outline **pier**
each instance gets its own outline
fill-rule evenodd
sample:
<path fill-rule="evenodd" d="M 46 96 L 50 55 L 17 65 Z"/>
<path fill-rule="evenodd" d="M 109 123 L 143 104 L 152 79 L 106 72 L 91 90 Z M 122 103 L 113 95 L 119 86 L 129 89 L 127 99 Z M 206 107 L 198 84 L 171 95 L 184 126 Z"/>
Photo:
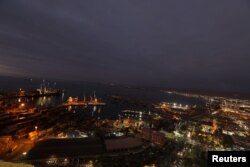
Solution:
<path fill-rule="evenodd" d="M 78 97 L 75 98 L 69 97 L 67 101 L 68 102 L 63 103 L 63 106 L 89 106 L 87 105 L 92 106 L 105 106 L 106 104 L 107 103 L 100 101 L 102 100 L 98 100 L 96 97 L 92 100 L 88 100 L 90 101 L 85 100 L 85 97 L 84 100 L 78 100 Z"/>
<path fill-rule="evenodd" d="M 63 106 L 104 106 L 107 104 L 103 102 L 88 102 L 80 101 L 78 102 L 69 102 L 71 103 L 67 102 L 63 103 Z"/>

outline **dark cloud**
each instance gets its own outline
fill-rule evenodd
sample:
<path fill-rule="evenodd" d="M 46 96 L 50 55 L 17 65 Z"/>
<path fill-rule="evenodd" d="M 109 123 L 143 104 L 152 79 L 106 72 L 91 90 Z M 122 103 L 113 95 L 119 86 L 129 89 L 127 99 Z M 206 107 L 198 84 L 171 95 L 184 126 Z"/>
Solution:
<path fill-rule="evenodd" d="M 81 0 L 70 1 L 66 0 L 57 1 L 49 0 L 1 0 L 0 5 L 0 65 L 1 75 L 19 75 L 69 79 L 70 80 L 87 80 L 105 82 L 115 82 L 135 84 L 156 85 L 170 87 L 216 89 L 222 89 L 236 91 L 249 91 L 250 75 L 248 71 L 250 71 L 250 6 L 248 0 L 222 0 L 218 1 L 208 0 L 141 0 L 137 1 L 109 0 L 105 1 Z"/>

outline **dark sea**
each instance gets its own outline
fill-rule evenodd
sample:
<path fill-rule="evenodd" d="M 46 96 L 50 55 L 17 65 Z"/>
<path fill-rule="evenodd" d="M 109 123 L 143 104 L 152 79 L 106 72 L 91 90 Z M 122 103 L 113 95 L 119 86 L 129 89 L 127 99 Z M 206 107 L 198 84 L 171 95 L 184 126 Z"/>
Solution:
<path fill-rule="evenodd" d="M 200 99 L 187 97 L 182 96 L 173 94 L 169 94 L 162 92 L 160 88 L 152 88 L 134 87 L 109 84 L 92 83 L 88 82 L 77 83 L 71 82 L 61 81 L 45 80 L 46 85 L 52 87 L 64 89 L 64 94 L 60 96 L 50 97 L 44 97 L 27 99 L 37 105 L 53 107 L 65 101 L 70 97 L 78 97 L 79 99 L 83 99 L 84 95 L 88 98 L 93 97 L 95 92 L 96 96 L 107 104 L 106 106 L 102 107 L 91 107 L 86 108 L 82 107 L 74 107 L 70 109 L 77 112 L 84 112 L 89 116 L 96 117 L 100 119 L 104 119 L 107 118 L 112 119 L 116 119 L 120 115 L 122 110 L 151 110 L 146 107 L 130 104 L 131 103 L 121 104 L 113 103 L 112 96 L 119 96 L 125 99 L 127 99 L 131 102 L 135 101 L 139 101 L 146 104 L 156 104 L 163 101 L 168 102 L 174 102 L 178 104 L 187 105 L 204 105 L 204 101 Z M 24 90 L 34 90 L 40 87 L 43 81 L 42 79 L 18 78 L 4 77 L 0 77 L 0 92 L 14 92 L 19 90 L 20 88 Z"/>

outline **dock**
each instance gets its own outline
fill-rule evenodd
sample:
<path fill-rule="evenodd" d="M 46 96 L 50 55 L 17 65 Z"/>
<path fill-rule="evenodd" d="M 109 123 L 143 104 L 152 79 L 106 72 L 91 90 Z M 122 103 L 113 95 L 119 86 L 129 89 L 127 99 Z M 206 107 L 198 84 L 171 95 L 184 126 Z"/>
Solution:
<path fill-rule="evenodd" d="M 67 101 L 68 102 L 63 103 L 63 106 L 105 106 L 106 104 L 107 103 L 103 102 L 102 101 L 97 99 L 96 97 L 92 100 L 93 99 L 89 100 L 85 100 L 85 97 L 84 100 L 79 100 L 77 96 L 76 98 L 69 97 Z"/>
<path fill-rule="evenodd" d="M 104 106 L 107 104 L 103 102 L 88 102 L 80 101 L 78 102 L 67 102 L 63 103 L 63 106 Z"/>

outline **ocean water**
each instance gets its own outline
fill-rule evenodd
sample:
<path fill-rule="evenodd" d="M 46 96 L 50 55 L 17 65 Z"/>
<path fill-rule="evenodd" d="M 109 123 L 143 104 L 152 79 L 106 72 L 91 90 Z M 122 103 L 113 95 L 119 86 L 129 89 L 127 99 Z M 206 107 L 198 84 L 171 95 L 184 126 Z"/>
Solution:
<path fill-rule="evenodd" d="M 45 81 L 48 86 L 48 84 L 52 87 L 60 88 L 65 90 L 64 94 L 60 96 L 52 97 L 41 97 L 39 98 L 25 99 L 37 105 L 48 106 L 55 106 L 65 101 L 70 97 L 78 97 L 79 99 L 83 99 L 84 95 L 88 98 L 93 97 L 94 91 L 98 98 L 107 103 L 107 106 L 101 107 L 74 107 L 69 109 L 75 112 L 83 112 L 89 116 L 95 117 L 101 119 L 109 118 L 110 119 L 116 119 L 120 115 L 122 110 L 137 110 L 144 111 L 148 112 L 149 108 L 138 105 L 134 105 L 130 103 L 117 103 L 119 104 L 113 102 L 111 96 L 120 96 L 126 99 L 133 101 L 139 101 L 143 103 L 150 104 L 155 104 L 163 101 L 170 102 L 175 102 L 179 104 L 188 105 L 204 105 L 204 102 L 200 99 L 181 96 L 173 94 L 168 94 L 163 92 L 158 88 L 143 88 L 115 85 L 94 83 L 84 82 L 80 83 L 68 82 L 57 81 L 55 85 L 55 81 L 47 80 L 49 81 Z M 21 88 L 25 90 L 33 90 L 39 88 L 43 80 L 34 79 L 14 78 L 4 77 L 0 77 L 0 92 L 13 91 L 17 91 Z"/>

